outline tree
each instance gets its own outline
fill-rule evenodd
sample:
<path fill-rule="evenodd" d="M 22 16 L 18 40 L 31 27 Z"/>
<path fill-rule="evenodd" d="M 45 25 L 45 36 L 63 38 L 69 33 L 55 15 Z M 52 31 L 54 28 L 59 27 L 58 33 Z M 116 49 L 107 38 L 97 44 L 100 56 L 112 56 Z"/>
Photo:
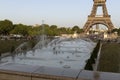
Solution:
<path fill-rule="evenodd" d="M 66 28 L 67 34 L 73 34 L 74 33 L 71 28 Z"/>
<path fill-rule="evenodd" d="M 44 35 L 49 35 L 49 29 L 50 31 L 49 26 L 48 24 L 43 24 L 41 25 L 36 27 L 30 28 L 28 32 L 30 36 L 31 35 L 32 36 L 46 34 Z"/>
<path fill-rule="evenodd" d="M 72 29 L 72 31 L 76 32 L 75 31 L 78 33 L 82 33 L 83 31 L 83 29 L 81 29 L 77 26 L 74 26 Z"/>
<path fill-rule="evenodd" d="M 57 26 L 56 25 L 52 25 L 51 24 L 50 29 L 55 30 L 57 29 Z"/>
<path fill-rule="evenodd" d="M 58 36 L 59 34 L 58 29 L 56 25 L 51 25 L 49 31 L 49 36 Z"/>
<path fill-rule="evenodd" d="M 3 20 L 5 21 L 0 21 L 0 34 L 7 35 L 8 35 L 13 28 L 13 23 L 9 20 Z"/>
<path fill-rule="evenodd" d="M 74 26 L 72 29 L 72 31 L 76 32 L 75 31 L 78 33 L 79 33 L 80 28 L 78 26 Z"/>
<path fill-rule="evenodd" d="M 32 28 L 30 27 L 28 31 L 28 34 L 31 36 L 39 35 L 40 33 L 40 27 L 36 27 Z"/>
<path fill-rule="evenodd" d="M 47 35 L 48 35 L 49 25 L 47 24 L 42 24 L 41 26 L 40 24 L 39 31 L 40 34 L 38 35 L 44 35 L 42 34 Z"/>
<path fill-rule="evenodd" d="M 18 34 L 23 35 L 23 36 L 28 35 L 32 36 L 46 34 L 44 35 L 51 36 L 57 36 L 61 34 L 72 34 L 76 31 L 78 33 L 82 33 L 80 32 L 84 31 L 77 26 L 75 26 L 72 28 L 61 27 L 59 28 L 55 25 L 48 26 L 50 25 L 46 24 L 43 24 L 39 26 L 32 28 L 32 26 L 30 26 L 22 24 L 17 24 L 13 25 L 13 23 L 9 20 L 2 20 L 4 21 L 0 21 L 0 34 L 5 35 L 9 35 L 10 33 L 14 34 Z M 120 33 L 120 30 L 118 30 L 119 31 Z"/>
<path fill-rule="evenodd" d="M 15 28 L 10 32 L 13 34 L 19 34 L 24 36 L 29 34 L 28 33 L 30 27 L 27 26 L 22 24 L 17 24 L 16 26 L 15 24 Z"/>
<path fill-rule="evenodd" d="M 117 29 L 114 29 L 111 31 L 112 33 L 117 32 L 120 30 L 116 28 Z"/>
<path fill-rule="evenodd" d="M 58 28 L 59 32 L 59 34 L 67 34 L 67 29 L 64 27 L 60 27 L 62 28 Z"/>

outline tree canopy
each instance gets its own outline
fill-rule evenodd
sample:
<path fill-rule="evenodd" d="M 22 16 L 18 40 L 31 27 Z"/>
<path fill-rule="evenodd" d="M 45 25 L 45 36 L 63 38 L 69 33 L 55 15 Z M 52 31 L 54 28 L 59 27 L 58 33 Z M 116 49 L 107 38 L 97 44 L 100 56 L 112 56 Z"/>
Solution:
<path fill-rule="evenodd" d="M 12 21 L 8 20 L 4 20 L 0 21 L 0 35 L 6 35 L 13 34 L 17 34 L 25 36 L 27 35 L 32 36 L 40 35 L 45 34 L 48 36 L 59 36 L 61 34 L 73 34 L 76 30 L 77 33 L 81 33 L 82 31 L 83 30 L 78 27 L 80 26 L 75 26 L 71 28 L 69 27 L 70 28 L 66 27 L 58 27 L 57 25 L 53 25 L 49 26 L 48 24 L 44 24 L 35 26 L 34 27 L 32 26 L 21 24 L 13 24 Z"/>
<path fill-rule="evenodd" d="M 29 32 L 30 27 L 27 26 L 22 24 L 19 24 L 15 25 L 13 30 L 10 32 L 13 34 L 20 34 L 24 36 L 27 35 L 29 35 L 28 30 Z"/>
<path fill-rule="evenodd" d="M 8 20 L 3 20 L 5 21 L 0 21 L 0 34 L 7 35 L 8 35 L 11 30 L 13 29 L 13 25 L 12 21 Z"/>

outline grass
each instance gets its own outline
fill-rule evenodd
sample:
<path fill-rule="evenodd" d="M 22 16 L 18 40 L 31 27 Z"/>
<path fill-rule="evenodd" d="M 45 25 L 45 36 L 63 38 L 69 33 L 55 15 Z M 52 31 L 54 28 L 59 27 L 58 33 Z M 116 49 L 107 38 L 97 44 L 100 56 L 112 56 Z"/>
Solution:
<path fill-rule="evenodd" d="M 18 46 L 24 42 L 26 41 L 22 40 L 17 40 L 19 41 L 13 40 L 0 40 L 0 53 L 4 53 L 14 51 Z M 32 40 L 28 41 L 26 42 L 28 42 L 27 49 L 29 48 L 30 49 L 34 47 L 37 42 L 38 41 Z"/>
<path fill-rule="evenodd" d="M 21 40 L 17 41 L 13 40 L 0 40 L 0 53 L 3 53 L 10 52 L 13 47 L 16 48 L 17 47 L 25 41 Z"/>
<path fill-rule="evenodd" d="M 99 71 L 109 72 L 113 72 L 120 73 L 120 50 L 119 52 L 120 48 L 120 44 L 116 43 L 104 43 L 101 50 L 100 60 L 98 68 Z"/>

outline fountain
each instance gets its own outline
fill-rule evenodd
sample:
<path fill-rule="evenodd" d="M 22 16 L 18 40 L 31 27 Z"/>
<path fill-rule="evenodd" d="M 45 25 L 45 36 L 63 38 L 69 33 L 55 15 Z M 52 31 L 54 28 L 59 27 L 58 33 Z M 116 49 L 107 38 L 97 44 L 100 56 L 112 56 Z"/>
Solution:
<path fill-rule="evenodd" d="M 21 52 L 16 55 L 17 56 L 12 56 L 12 59 L 11 56 L 9 56 L 1 60 L 8 61 L 7 63 L 23 64 L 38 66 L 44 66 L 56 68 L 61 68 L 65 69 L 63 68 L 78 69 L 84 69 L 84 67 L 86 64 L 86 62 L 89 58 L 91 54 L 90 54 L 93 49 L 94 48 L 96 44 L 93 42 L 89 40 L 90 41 L 83 40 L 79 38 L 66 38 L 62 37 L 56 38 L 47 44 L 45 43 L 49 41 L 50 40 L 45 39 L 44 28 L 44 21 L 42 21 L 42 35 L 39 42 L 36 45 L 33 49 L 34 50 L 32 50 L 25 52 Z"/>
<path fill-rule="evenodd" d="M 85 63 L 86 65 L 86 60 L 89 59 L 89 58 L 91 54 L 90 54 L 93 49 L 95 45 L 96 44 L 92 42 L 88 42 L 81 39 L 73 39 L 67 38 L 69 39 L 63 38 L 58 38 L 48 43 L 50 44 L 46 45 L 48 47 L 40 48 L 40 49 L 38 48 L 33 51 L 31 50 L 27 52 L 26 52 L 25 56 L 23 53 L 19 53 L 19 54 L 15 56 L 14 61 L 11 59 L 11 56 L 7 57 L 1 60 L 9 61 L 7 62 L 9 63 L 13 63 L 24 64 L 40 66 L 54 67 L 58 68 L 62 68 L 79 69 L 84 69 Z"/>
<path fill-rule="evenodd" d="M 15 80 L 19 79 L 28 80 L 41 80 L 45 79 L 58 80 L 56 79 L 65 80 L 70 80 L 77 79 L 82 70 L 84 70 L 85 64 L 86 66 L 86 61 L 88 60 L 90 56 L 92 51 L 96 44 L 94 42 L 90 41 L 83 40 L 79 38 L 74 38 L 76 39 L 70 38 L 65 38 L 61 37 L 59 38 L 54 39 L 46 45 L 42 44 L 46 41 L 42 41 L 44 42 L 42 43 L 39 42 L 36 46 L 38 46 L 38 48 L 34 48 L 33 50 L 30 50 L 24 53 L 25 52 L 21 52 L 19 53 L 15 56 L 14 57 L 10 56 L 3 58 L 2 61 L 3 63 L 0 64 L 0 75 L 2 75 L 0 78 L 0 80 Z M 42 48 L 39 47 L 39 45 L 42 45 Z M 44 37 L 41 39 L 45 40 Z M 44 47 L 45 46 L 47 47 Z"/>

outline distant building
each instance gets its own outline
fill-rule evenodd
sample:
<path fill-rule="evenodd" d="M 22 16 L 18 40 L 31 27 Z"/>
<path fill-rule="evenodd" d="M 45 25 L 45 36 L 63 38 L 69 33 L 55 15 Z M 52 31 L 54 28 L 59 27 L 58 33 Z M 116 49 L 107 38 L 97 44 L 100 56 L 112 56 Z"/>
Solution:
<path fill-rule="evenodd" d="M 103 34 L 105 40 L 106 39 L 116 39 L 118 36 L 117 32 L 113 32 L 115 33 L 109 33 L 111 34 L 105 33 L 104 32 L 104 36 Z"/>
<path fill-rule="evenodd" d="M 74 34 L 61 34 L 62 37 L 69 38 L 78 38 L 79 36 L 75 31 Z"/>

